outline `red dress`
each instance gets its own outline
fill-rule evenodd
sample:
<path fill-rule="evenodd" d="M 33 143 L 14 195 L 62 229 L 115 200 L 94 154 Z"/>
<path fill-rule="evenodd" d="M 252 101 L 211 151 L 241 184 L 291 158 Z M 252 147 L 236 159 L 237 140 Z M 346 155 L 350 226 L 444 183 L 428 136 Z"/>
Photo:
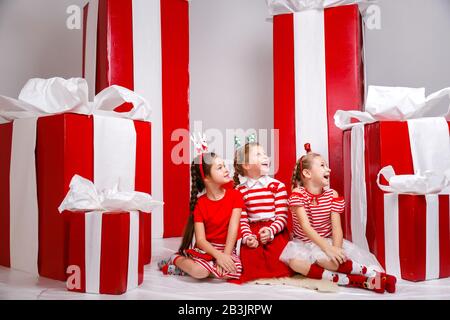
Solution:
<path fill-rule="evenodd" d="M 257 236 L 259 241 L 259 230 L 263 227 L 269 227 L 274 236 L 273 240 L 265 244 L 259 243 L 258 248 L 250 248 L 244 244 L 241 245 L 240 256 L 243 267 L 243 272 L 240 279 L 240 283 L 263 278 L 286 277 L 295 274 L 291 269 L 278 259 L 290 239 L 289 233 L 286 227 L 288 219 L 287 192 L 284 184 L 268 176 L 264 176 L 257 180 L 249 179 L 237 188 L 243 195 L 246 210 L 243 210 L 241 218 L 241 230 L 243 242 L 252 234 Z"/>
<path fill-rule="evenodd" d="M 203 222 L 205 230 L 205 236 L 208 242 L 218 250 L 223 252 L 224 251 L 228 233 L 229 224 L 233 209 L 237 208 L 241 209 L 243 206 L 242 196 L 237 190 L 227 190 L 223 198 L 217 201 L 209 199 L 206 195 L 200 197 L 194 210 L 194 222 Z M 195 254 L 195 252 L 191 251 L 190 257 L 197 263 L 206 269 L 216 277 L 226 279 L 239 279 L 242 269 L 241 262 L 234 249 L 231 256 L 235 264 L 237 273 L 220 275 L 217 271 L 217 263 L 213 258 L 206 254 L 202 254 L 202 250 L 196 249 L 200 254 Z"/>

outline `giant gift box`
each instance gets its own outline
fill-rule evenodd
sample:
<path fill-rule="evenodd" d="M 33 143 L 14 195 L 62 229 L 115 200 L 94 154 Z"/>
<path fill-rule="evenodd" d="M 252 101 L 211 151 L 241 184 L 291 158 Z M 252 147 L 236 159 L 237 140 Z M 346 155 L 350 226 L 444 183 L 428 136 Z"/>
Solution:
<path fill-rule="evenodd" d="M 69 189 L 70 179 L 77 174 L 93 181 L 101 188 L 111 188 L 118 183 L 123 190 L 151 192 L 151 124 L 144 120 L 149 118 L 149 106 L 143 99 L 125 88 L 113 87 L 106 89 L 97 96 L 94 103 L 87 103 L 87 84 L 81 79 L 66 80 L 55 78 L 49 80 L 31 79 L 24 88 L 18 100 L 0 97 L 0 180 L 0 264 L 9 267 L 59 280 L 66 280 L 69 232 L 68 215 L 58 213 L 58 207 Z M 150 263 L 150 214 L 140 218 L 140 231 L 142 240 L 140 253 L 145 264 Z M 112 111 L 116 106 L 126 102 L 133 103 L 134 107 L 130 112 L 121 114 Z"/>
<path fill-rule="evenodd" d="M 336 111 L 343 108 L 361 110 L 364 98 L 363 29 L 362 20 L 357 1 L 329 1 L 324 5 L 318 2 L 295 0 L 268 0 L 270 10 L 274 16 L 273 22 L 274 52 L 274 128 L 279 130 L 279 140 L 277 161 L 280 165 L 276 177 L 288 185 L 297 159 L 305 153 L 304 144 L 310 143 L 313 151 L 322 154 L 329 164 L 334 173 L 331 177 L 331 186 L 339 192 L 343 193 L 342 131 L 334 126 L 333 116 Z"/>
<path fill-rule="evenodd" d="M 83 75 L 88 81 L 90 88 L 94 88 L 97 93 L 110 85 L 120 85 L 136 92 L 148 100 L 152 108 L 152 187 L 153 196 L 165 202 L 164 209 L 156 209 L 152 215 L 152 237 L 172 237 L 181 236 L 189 213 L 190 174 L 189 167 L 189 135 L 184 133 L 189 132 L 189 1 L 182 0 L 90 0 L 84 9 L 84 33 Z M 119 110 L 126 110 L 128 106 L 121 106 Z M 184 148 L 184 152 L 179 150 L 180 146 Z"/>
<path fill-rule="evenodd" d="M 426 175 L 432 172 L 439 173 L 442 178 L 444 172 L 450 173 L 450 142 L 449 138 L 450 122 L 438 117 L 424 117 L 427 103 L 409 104 L 415 99 L 403 99 L 411 96 L 408 89 L 374 87 L 369 89 L 369 96 L 371 113 L 350 112 L 347 116 L 359 118 L 364 123 L 343 125 L 342 121 L 338 120 L 340 128 L 353 127 L 344 131 L 344 173 L 346 206 L 344 230 L 348 239 L 374 253 L 379 261 L 387 271 L 407 280 L 416 281 L 450 277 L 450 263 L 449 194 L 448 189 L 438 190 L 412 190 L 411 186 L 417 187 L 417 179 L 422 185 Z M 406 188 L 388 192 L 382 190 L 376 180 L 382 168 L 392 166 L 400 177 L 405 175 L 416 178 L 415 183 Z M 371 99 L 371 95 L 384 98 L 389 97 L 394 90 L 405 108 L 399 107 L 394 100 L 387 103 L 391 105 L 385 109 L 376 107 L 377 102 L 381 105 L 380 99 Z M 415 110 L 423 109 L 424 113 L 409 113 L 404 110 Z M 386 179 L 380 175 L 380 185 L 387 184 Z M 345 114 L 338 111 L 336 119 Z M 436 97 L 445 94 L 444 90 Z M 377 89 L 381 94 L 376 94 Z"/>

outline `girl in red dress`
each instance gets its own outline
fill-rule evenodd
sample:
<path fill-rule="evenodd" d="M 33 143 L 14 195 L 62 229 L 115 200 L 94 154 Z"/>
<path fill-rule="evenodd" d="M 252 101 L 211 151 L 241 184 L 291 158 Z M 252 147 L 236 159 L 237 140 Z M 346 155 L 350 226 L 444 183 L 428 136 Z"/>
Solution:
<path fill-rule="evenodd" d="M 289 240 L 289 233 L 286 227 L 288 218 L 287 194 L 285 185 L 281 182 L 268 176 L 270 165 L 270 161 L 262 146 L 255 142 L 249 142 L 236 150 L 234 164 L 235 172 L 234 181 L 237 188 L 243 195 L 245 207 L 242 212 L 240 223 L 242 239 L 240 254 L 243 267 L 243 271 L 240 282 L 244 282 L 262 278 L 286 277 L 294 273 L 278 259 Z M 239 174 L 243 179 L 242 183 Z"/>
<path fill-rule="evenodd" d="M 190 204 L 191 211 L 180 248 L 178 253 L 174 255 L 167 261 L 160 261 L 159 266 L 163 273 L 181 275 L 187 274 L 197 279 L 202 279 L 211 276 L 222 279 L 239 279 L 242 269 L 241 263 L 235 248 L 239 230 L 239 222 L 243 205 L 242 196 L 238 191 L 226 187 L 232 180 L 224 161 L 214 153 L 202 153 L 191 163 L 191 172 L 192 184 Z M 191 245 L 195 234 L 195 247 Z M 205 193 L 199 196 L 201 192 Z"/>
<path fill-rule="evenodd" d="M 380 293 L 389 292 L 395 292 L 396 277 L 385 274 L 375 257 L 369 252 L 358 247 L 352 243 L 344 239 L 339 215 L 344 212 L 345 203 L 343 198 L 338 196 L 337 192 L 329 188 L 330 170 L 326 162 L 319 154 L 311 152 L 309 144 L 305 146 L 307 153 L 297 161 L 293 174 L 292 181 L 293 191 L 289 199 L 289 204 L 292 214 L 294 239 L 290 241 L 280 256 L 280 260 L 297 272 L 314 279 L 326 279 L 343 286 L 360 287 Z"/>

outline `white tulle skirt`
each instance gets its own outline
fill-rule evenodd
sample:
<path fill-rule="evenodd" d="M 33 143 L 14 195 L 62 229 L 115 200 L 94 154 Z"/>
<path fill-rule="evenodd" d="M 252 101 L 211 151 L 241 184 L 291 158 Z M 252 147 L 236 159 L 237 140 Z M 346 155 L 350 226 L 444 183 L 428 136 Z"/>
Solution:
<path fill-rule="evenodd" d="M 311 242 L 305 242 L 298 239 L 295 239 L 288 242 L 279 259 L 287 265 L 291 259 L 296 259 L 308 261 L 314 263 L 319 260 L 325 260 L 329 261 L 331 260 L 319 246 Z M 379 263 L 373 254 L 344 239 L 343 242 L 343 249 L 347 259 L 349 259 L 360 264 L 370 267 L 380 272 L 384 272 L 384 270 Z M 332 244 L 332 239 L 328 238 L 325 240 Z"/>

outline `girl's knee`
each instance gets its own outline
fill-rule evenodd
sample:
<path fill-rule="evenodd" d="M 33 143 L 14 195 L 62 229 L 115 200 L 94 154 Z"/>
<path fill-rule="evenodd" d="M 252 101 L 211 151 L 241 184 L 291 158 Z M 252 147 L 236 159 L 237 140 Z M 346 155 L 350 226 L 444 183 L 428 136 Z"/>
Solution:
<path fill-rule="evenodd" d="M 210 274 L 210 272 L 202 267 L 200 266 L 198 266 L 193 269 L 191 274 L 190 274 L 193 278 L 198 279 L 203 279 L 207 278 Z"/>
<path fill-rule="evenodd" d="M 308 272 L 310 268 L 310 264 L 309 262 L 305 260 L 295 259 L 290 259 L 288 263 L 289 267 L 293 270 L 304 275 L 306 275 Z"/>
<path fill-rule="evenodd" d="M 339 264 L 335 263 L 334 261 L 328 260 L 322 260 L 317 263 L 322 267 L 328 270 L 333 271 L 337 271 L 339 268 Z"/>

